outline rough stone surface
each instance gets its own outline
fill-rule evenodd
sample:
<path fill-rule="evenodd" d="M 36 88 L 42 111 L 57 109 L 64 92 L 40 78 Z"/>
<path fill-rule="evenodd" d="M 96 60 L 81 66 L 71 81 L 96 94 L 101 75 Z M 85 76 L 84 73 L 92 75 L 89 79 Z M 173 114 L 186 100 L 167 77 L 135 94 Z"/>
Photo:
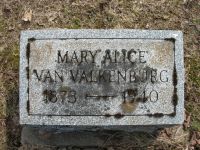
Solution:
<path fill-rule="evenodd" d="M 27 126 L 23 128 L 21 138 L 22 136 L 21 141 L 23 145 L 31 144 L 34 145 L 41 145 L 56 146 L 63 147 L 68 146 L 77 147 L 88 147 L 88 149 L 92 147 L 108 147 L 116 145 L 127 146 L 126 144 L 129 143 L 129 145 L 134 146 L 143 145 L 147 145 L 153 141 L 154 139 L 151 134 L 144 132 L 134 132 L 107 130 L 96 129 L 95 131 L 89 130 L 81 130 L 79 127 L 79 130 L 71 128 L 72 129 L 59 128 L 35 127 L 34 127 Z M 138 138 L 141 137 L 141 133 L 144 141 L 146 142 L 142 141 L 138 141 Z M 150 127 L 149 130 L 151 130 Z"/>
<path fill-rule="evenodd" d="M 99 126 L 103 125 L 107 126 L 112 125 L 165 125 L 182 124 L 184 117 L 184 74 L 182 33 L 178 31 L 116 30 L 58 30 L 44 30 L 22 31 L 21 35 L 20 52 L 20 120 L 21 124 L 43 125 L 89 125 Z"/>

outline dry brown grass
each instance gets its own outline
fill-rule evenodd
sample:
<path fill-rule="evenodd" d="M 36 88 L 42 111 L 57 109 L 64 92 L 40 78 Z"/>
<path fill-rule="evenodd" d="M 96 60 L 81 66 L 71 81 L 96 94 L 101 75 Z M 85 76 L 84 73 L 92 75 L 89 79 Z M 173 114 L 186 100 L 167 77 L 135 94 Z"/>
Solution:
<path fill-rule="evenodd" d="M 104 28 L 121 28 L 144 29 L 167 29 L 182 30 L 184 34 L 185 65 L 186 71 L 186 111 L 192 114 L 192 119 L 191 126 L 188 131 L 190 134 L 194 130 L 200 131 L 200 117 L 199 113 L 200 107 L 200 55 L 200 2 L 196 0 L 136 0 L 132 1 L 128 0 L 61 0 L 56 1 L 52 0 L 38 0 L 34 1 L 30 0 L 0 0 L 0 61 L 1 65 L 0 70 L 0 119 L 6 119 L 7 132 L 1 127 L 0 143 L 4 142 L 5 138 L 5 131 L 7 135 L 7 142 L 9 149 L 16 149 L 20 146 L 19 139 L 20 129 L 18 123 L 18 71 L 19 49 L 19 35 L 21 30 L 31 29 L 52 28 Z M 187 132 L 182 132 L 179 138 L 182 140 L 173 139 L 177 132 L 173 130 L 169 131 L 172 136 L 165 137 L 165 134 L 161 134 L 152 146 L 149 146 L 149 149 L 185 149 L 188 144 L 184 138 Z M 25 22 L 21 20 L 26 10 L 32 10 L 33 13 L 31 22 Z M 4 148 L 0 144 L 0 150 Z"/>

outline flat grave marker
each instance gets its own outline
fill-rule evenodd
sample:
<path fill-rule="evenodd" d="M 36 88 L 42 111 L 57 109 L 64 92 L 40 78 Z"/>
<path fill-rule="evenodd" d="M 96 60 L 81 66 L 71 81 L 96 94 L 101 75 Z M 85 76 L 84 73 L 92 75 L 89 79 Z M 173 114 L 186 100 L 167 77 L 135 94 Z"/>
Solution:
<path fill-rule="evenodd" d="M 56 29 L 52 30 L 38 30 L 22 31 L 20 45 L 20 124 L 43 125 L 78 125 L 100 126 L 131 125 L 171 125 L 183 123 L 184 117 L 184 78 L 183 47 L 182 32 L 178 31 L 162 30 L 89 30 L 73 30 Z"/>

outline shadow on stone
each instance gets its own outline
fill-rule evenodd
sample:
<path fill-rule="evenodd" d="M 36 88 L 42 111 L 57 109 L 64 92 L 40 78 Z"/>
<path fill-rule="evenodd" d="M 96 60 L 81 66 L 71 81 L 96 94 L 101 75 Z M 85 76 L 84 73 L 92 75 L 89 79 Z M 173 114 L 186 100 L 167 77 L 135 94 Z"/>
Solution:
<path fill-rule="evenodd" d="M 82 147 L 80 148 L 89 147 L 97 147 L 101 148 L 114 147 L 118 149 L 120 148 L 125 150 L 128 149 L 133 148 L 135 149 L 140 148 L 145 149 L 153 143 L 156 138 L 156 133 L 141 132 L 131 132 L 119 130 L 111 130 L 105 129 L 107 130 L 98 129 L 92 130 L 86 129 L 84 126 L 82 129 L 79 127 L 75 129 L 68 127 L 70 128 L 60 127 L 59 128 L 53 127 L 41 127 L 31 126 L 27 126 L 23 128 L 22 133 L 22 138 L 21 140 L 23 144 L 34 145 L 41 145 L 61 147 Z M 146 127 L 150 130 L 148 131 L 152 131 L 151 127 Z"/>

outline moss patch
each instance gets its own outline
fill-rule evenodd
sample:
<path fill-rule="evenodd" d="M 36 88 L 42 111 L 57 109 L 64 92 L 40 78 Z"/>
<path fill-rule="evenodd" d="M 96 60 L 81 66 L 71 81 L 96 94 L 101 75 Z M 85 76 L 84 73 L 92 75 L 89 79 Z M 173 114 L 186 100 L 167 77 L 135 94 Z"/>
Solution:
<path fill-rule="evenodd" d="M 5 23 L 3 18 L 1 16 L 0 19 L 0 32 L 3 32 L 5 29 Z"/>
<path fill-rule="evenodd" d="M 192 103 L 193 102 L 188 102 L 186 106 L 187 111 L 191 113 L 192 118 L 191 123 L 191 130 L 195 130 L 200 131 L 200 117 L 199 112 L 200 108 L 200 104 Z"/>
<path fill-rule="evenodd" d="M 200 93 L 200 58 L 198 52 L 196 52 L 192 54 L 191 57 L 190 57 L 186 59 L 188 71 L 187 69 L 187 75 L 188 81 L 187 86 L 190 90 L 190 92 L 186 93 L 187 99 L 186 106 L 186 110 L 190 113 L 191 113 L 192 118 L 191 123 L 191 128 L 192 130 L 196 130 L 200 131 L 200 117 L 199 113 L 200 107 L 200 99 L 199 101 Z"/>
<path fill-rule="evenodd" d="M 14 45 L 9 46 L 2 51 L 0 52 L 0 56 L 1 72 L 3 72 L 3 74 L 1 78 L 1 87 L 3 91 L 4 89 L 4 97 L 0 97 L 3 99 L 6 99 L 7 103 L 9 103 L 8 101 L 8 97 L 12 97 L 13 90 L 17 89 L 18 80 L 15 79 L 18 78 L 19 59 L 19 48 L 17 44 L 12 44 Z M 6 113 L 7 111 L 7 116 L 11 115 L 12 114 L 17 111 L 16 108 L 17 105 L 19 105 L 15 103 L 14 108 L 7 108 Z M 3 104 L 2 102 L 2 107 L 3 105 L 5 110 L 5 100 L 4 101 L 4 102 Z M 5 69 L 6 71 L 6 72 L 4 71 Z M 5 116 L 5 113 L 4 114 Z"/>
<path fill-rule="evenodd" d="M 200 89 L 200 59 L 199 54 L 194 54 L 193 53 L 192 58 L 190 58 L 188 62 L 189 64 L 188 63 L 189 67 L 189 79 L 191 82 L 195 87 Z M 200 91 L 199 92 L 200 94 Z"/>
<path fill-rule="evenodd" d="M 18 120 L 16 123 L 16 119 L 18 115 L 18 98 L 19 100 L 18 94 L 19 96 L 18 89 L 18 78 L 19 58 L 19 48 L 18 44 L 14 43 L 12 43 L 12 44 L 4 48 L 0 53 L 0 61 L 1 65 L 0 72 L 2 72 L 2 76 L 0 77 L 1 83 L 1 88 L 2 88 L 4 92 L 2 93 L 5 94 L 1 97 L 1 100 L 4 99 L 4 101 L 2 101 L 4 112 L 3 117 L 5 118 L 6 116 L 6 132 L 4 136 L 2 134 L 2 137 L 6 138 L 6 142 L 3 145 L 8 144 L 8 149 L 13 149 L 17 148 L 20 144 L 19 145 L 20 137 L 19 135 L 20 131 L 20 127 L 16 126 L 18 125 Z M 1 140 L 0 138 L 0 142 L 3 142 L 2 138 Z M 0 148 L 1 150 L 1 145 Z"/>

